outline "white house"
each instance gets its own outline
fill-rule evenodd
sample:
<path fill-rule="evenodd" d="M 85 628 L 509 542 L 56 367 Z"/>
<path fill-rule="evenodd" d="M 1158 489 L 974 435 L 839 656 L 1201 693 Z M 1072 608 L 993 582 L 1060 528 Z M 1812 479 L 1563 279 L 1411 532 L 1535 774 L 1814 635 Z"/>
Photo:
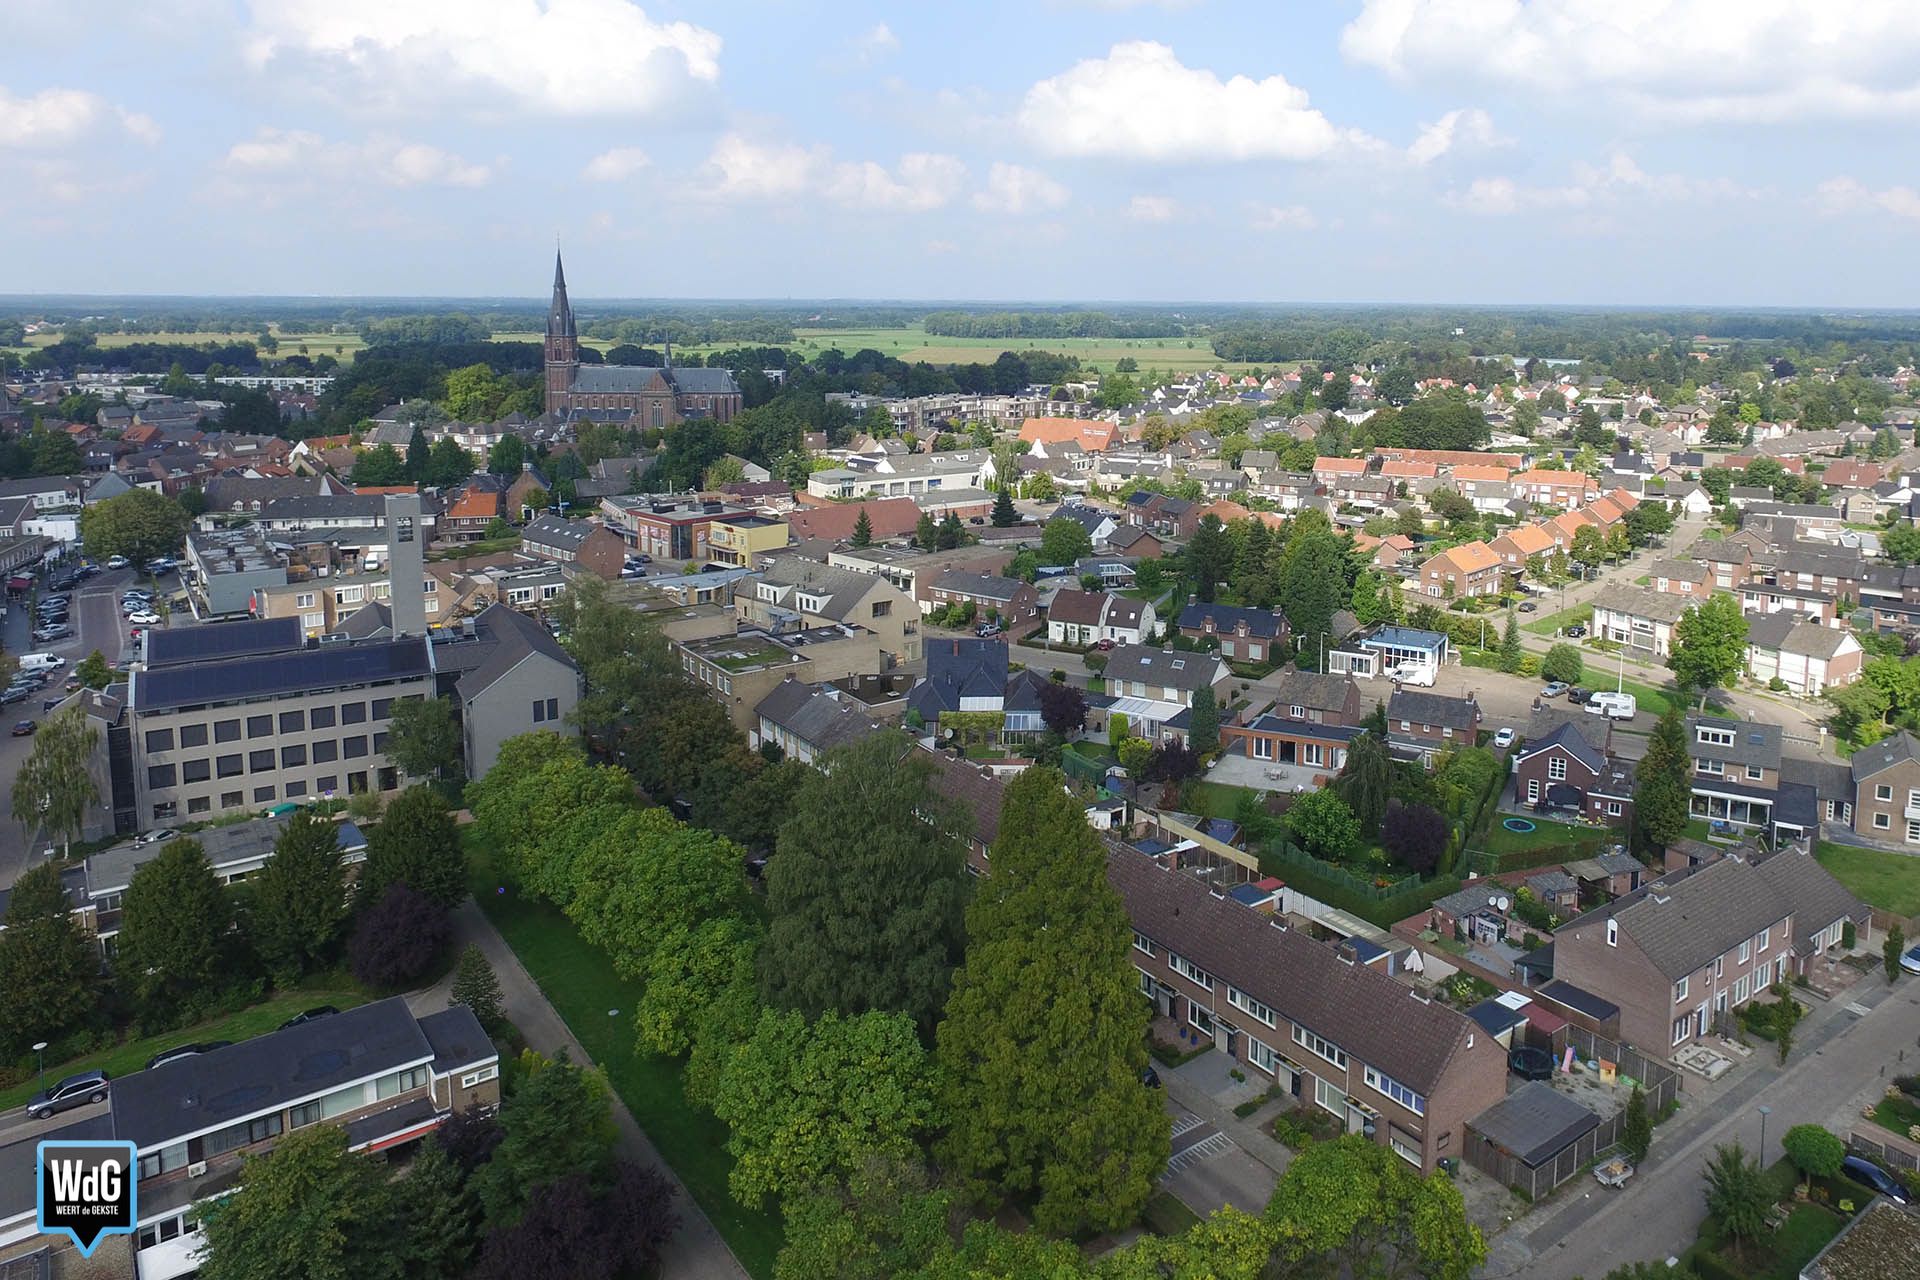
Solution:
<path fill-rule="evenodd" d="M 1692 602 L 1685 596 L 1648 590 L 1616 583 L 1605 587 L 1594 597 L 1591 630 L 1593 636 L 1663 657 L 1671 652 L 1673 628 Z"/>
<path fill-rule="evenodd" d="M 1859 678 L 1864 660 L 1863 648 L 1849 631 L 1828 627 L 1785 611 L 1749 618 L 1747 660 L 1749 672 L 1756 681 L 1781 680 L 1791 692 L 1803 697 L 1816 697 L 1827 688 L 1851 683 Z"/>
<path fill-rule="evenodd" d="M 1157 624 L 1157 617 L 1153 603 L 1111 593 L 1063 589 L 1056 594 L 1048 607 L 1048 636 L 1049 642 L 1077 646 L 1090 646 L 1103 641 L 1118 645 L 1140 645 L 1148 643 Z"/>

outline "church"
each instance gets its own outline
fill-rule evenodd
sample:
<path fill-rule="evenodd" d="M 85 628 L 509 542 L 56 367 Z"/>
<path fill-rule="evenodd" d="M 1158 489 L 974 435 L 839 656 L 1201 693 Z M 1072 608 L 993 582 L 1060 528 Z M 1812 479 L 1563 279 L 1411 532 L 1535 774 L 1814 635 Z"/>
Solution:
<path fill-rule="evenodd" d="M 671 367 L 670 346 L 666 367 L 581 364 L 575 319 L 570 306 L 560 255 L 557 250 L 552 297 L 546 324 L 544 356 L 546 410 L 549 415 L 626 423 L 641 427 L 665 428 L 696 417 L 726 422 L 743 409 L 743 395 L 731 372 L 725 369 Z"/>

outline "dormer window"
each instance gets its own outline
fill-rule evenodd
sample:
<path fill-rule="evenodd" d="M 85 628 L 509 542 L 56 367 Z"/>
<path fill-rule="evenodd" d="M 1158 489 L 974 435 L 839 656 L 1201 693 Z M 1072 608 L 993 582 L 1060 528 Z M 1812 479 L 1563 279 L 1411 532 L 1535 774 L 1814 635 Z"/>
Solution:
<path fill-rule="evenodd" d="M 1606 944 L 1612 948 L 1618 945 L 1618 922 L 1614 919 L 1607 919 L 1606 924 Z"/>

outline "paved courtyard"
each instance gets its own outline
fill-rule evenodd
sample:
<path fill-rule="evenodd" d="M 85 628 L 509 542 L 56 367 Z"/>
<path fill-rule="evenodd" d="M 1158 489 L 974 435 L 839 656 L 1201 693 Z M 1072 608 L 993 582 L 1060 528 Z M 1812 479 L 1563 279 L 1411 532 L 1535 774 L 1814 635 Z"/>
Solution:
<path fill-rule="evenodd" d="M 1314 778 L 1328 776 L 1332 771 L 1323 767 L 1318 768 L 1257 760 L 1234 752 L 1222 756 L 1205 776 L 1207 781 L 1233 786 L 1271 792 L 1303 792 L 1320 789 Z"/>

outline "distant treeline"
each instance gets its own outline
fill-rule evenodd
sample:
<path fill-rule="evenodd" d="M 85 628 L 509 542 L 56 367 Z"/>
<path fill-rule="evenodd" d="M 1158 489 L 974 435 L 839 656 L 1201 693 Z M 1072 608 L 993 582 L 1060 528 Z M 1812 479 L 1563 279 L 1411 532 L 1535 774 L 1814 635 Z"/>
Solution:
<path fill-rule="evenodd" d="M 934 311 L 925 316 L 922 324 L 927 334 L 954 337 L 1000 339 L 1114 338 L 1131 339 L 1185 336 L 1187 326 L 1166 316 L 1117 317 L 1101 311 L 1009 311 L 981 312 L 958 309 Z"/>

